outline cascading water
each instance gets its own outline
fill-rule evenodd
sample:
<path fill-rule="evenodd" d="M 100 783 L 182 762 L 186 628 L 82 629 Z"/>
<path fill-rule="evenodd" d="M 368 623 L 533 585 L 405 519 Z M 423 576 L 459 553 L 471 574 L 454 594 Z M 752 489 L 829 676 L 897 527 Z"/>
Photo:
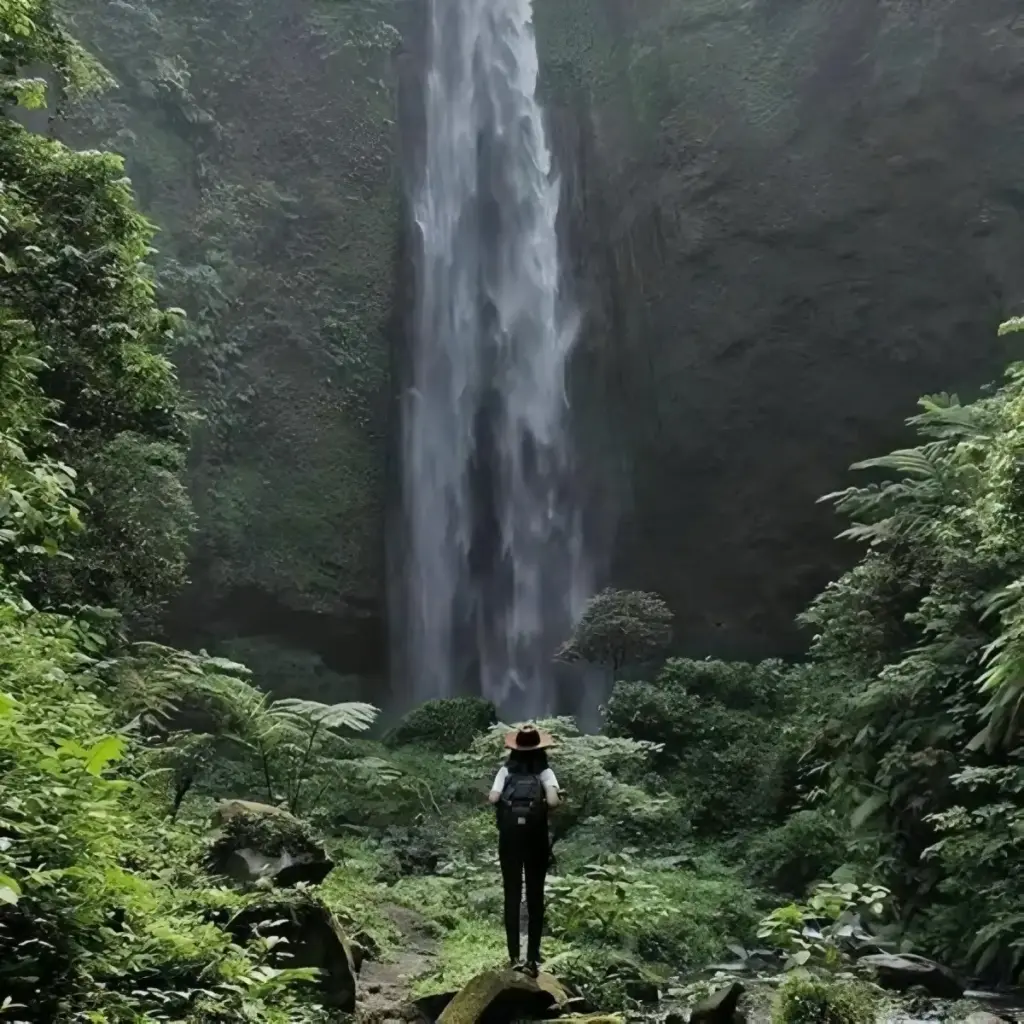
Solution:
<path fill-rule="evenodd" d="M 403 416 L 404 607 L 402 657 L 405 691 L 417 700 L 468 692 L 488 696 L 508 713 L 534 716 L 552 710 L 552 651 L 579 611 L 588 589 L 566 422 L 565 367 L 577 333 L 577 318 L 561 299 L 557 221 L 560 188 L 552 170 L 542 111 L 536 97 L 538 59 L 530 0 L 428 0 L 430 49 L 425 89 L 426 140 L 412 207 L 420 245 L 411 386 Z"/>

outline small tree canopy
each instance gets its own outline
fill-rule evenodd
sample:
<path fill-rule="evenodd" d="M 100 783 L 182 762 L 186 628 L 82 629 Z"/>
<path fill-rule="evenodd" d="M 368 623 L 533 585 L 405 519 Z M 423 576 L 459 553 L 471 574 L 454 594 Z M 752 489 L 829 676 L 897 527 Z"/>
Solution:
<path fill-rule="evenodd" d="M 605 665 L 616 672 L 628 662 L 642 660 L 665 650 L 671 638 L 673 613 L 659 595 L 641 591 L 627 591 L 608 588 L 591 598 L 571 637 L 556 652 L 556 659 L 567 662 L 582 661 Z"/>

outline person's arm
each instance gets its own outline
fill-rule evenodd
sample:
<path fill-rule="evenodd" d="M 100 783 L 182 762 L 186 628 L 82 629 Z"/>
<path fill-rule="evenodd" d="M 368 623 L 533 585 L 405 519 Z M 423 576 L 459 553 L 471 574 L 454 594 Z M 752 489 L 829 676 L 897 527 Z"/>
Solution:
<path fill-rule="evenodd" d="M 554 808 L 558 807 L 561 801 L 559 784 L 554 772 L 549 767 L 541 774 L 540 779 L 544 789 L 546 802 L 549 808 Z"/>
<path fill-rule="evenodd" d="M 508 772 L 506 767 L 502 766 L 496 775 L 489 793 L 488 798 L 489 803 L 493 805 L 499 802 L 507 777 Z"/>

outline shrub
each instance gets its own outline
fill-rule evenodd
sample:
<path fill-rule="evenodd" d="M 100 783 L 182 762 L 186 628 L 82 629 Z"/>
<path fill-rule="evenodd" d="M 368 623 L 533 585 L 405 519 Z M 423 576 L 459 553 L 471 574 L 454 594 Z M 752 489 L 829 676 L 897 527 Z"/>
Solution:
<path fill-rule="evenodd" d="M 782 824 L 755 836 L 747 846 L 744 859 L 754 882 L 792 896 L 802 896 L 813 883 L 824 881 L 843 863 L 847 851 L 844 834 L 833 814 L 817 808 L 797 811 Z"/>
<path fill-rule="evenodd" d="M 757 936 L 786 956 L 785 968 L 791 970 L 809 964 L 835 971 L 844 965 L 857 950 L 875 945 L 877 938 L 868 928 L 878 923 L 890 906 L 890 894 L 886 888 L 875 885 L 860 886 L 852 882 L 819 884 L 805 904 L 790 904 L 776 909 L 760 923 Z"/>
<path fill-rule="evenodd" d="M 114 728 L 115 715 L 101 700 L 103 688 L 84 647 L 97 642 L 91 626 L 67 618 L 39 614 L 0 599 L 0 765 L 8 798 L 0 812 L 0 987 L 14 1004 L 24 1004 L 20 1019 L 39 1023 L 64 1019 L 63 1007 L 72 1007 L 83 1020 L 138 1020 L 160 1012 L 187 1021 L 241 1019 L 300 1021 L 312 1019 L 294 1005 L 283 984 L 301 975 L 265 968 L 259 950 L 244 951 L 208 919 L 212 905 L 237 898 L 213 889 L 189 867 L 200 859 L 200 838 L 165 819 L 164 796 L 148 790 L 137 778 L 137 753 L 128 737 Z"/>
<path fill-rule="evenodd" d="M 826 980 L 803 974 L 792 974 L 784 982 L 776 996 L 772 1014 L 772 1024 L 874 1024 L 877 1010 L 877 998 L 870 987 L 855 982 Z"/>
<path fill-rule="evenodd" d="M 492 702 L 476 697 L 454 698 L 430 700 L 411 710 L 391 732 L 386 740 L 389 746 L 420 744 L 449 754 L 467 750 L 475 738 L 486 731 L 497 722 L 496 710 Z"/>
<path fill-rule="evenodd" d="M 671 964 L 674 968 L 702 966 L 723 952 L 730 940 L 743 940 L 752 935 L 758 916 L 752 895 L 736 880 L 727 876 L 707 879 L 683 870 L 651 870 L 634 863 L 627 854 L 614 854 L 586 867 L 580 874 L 552 878 L 549 882 L 549 916 L 553 934 L 572 941 L 582 941 L 627 950 L 649 960 Z"/>
<path fill-rule="evenodd" d="M 658 745 L 652 761 L 687 810 L 696 829 L 705 832 L 730 832 L 779 821 L 794 802 L 798 757 L 809 733 L 809 720 L 802 712 L 804 676 L 785 671 L 776 660 L 755 664 L 671 659 L 654 682 L 619 682 L 605 709 L 608 734 Z"/>

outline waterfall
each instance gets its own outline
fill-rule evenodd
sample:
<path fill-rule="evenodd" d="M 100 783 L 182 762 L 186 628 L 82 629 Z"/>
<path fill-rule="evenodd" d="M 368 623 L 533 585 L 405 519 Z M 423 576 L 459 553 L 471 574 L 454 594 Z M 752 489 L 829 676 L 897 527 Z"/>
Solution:
<path fill-rule="evenodd" d="M 403 413 L 402 468 L 404 544 L 401 687 L 413 700 L 475 692 L 494 700 L 506 713 L 532 717 L 552 710 L 552 652 L 578 614 L 588 588 L 579 510 L 575 505 L 565 386 L 566 365 L 577 334 L 578 318 L 560 294 L 560 261 L 556 226 L 560 193 L 537 96 L 538 58 L 530 0 L 428 0 L 429 52 L 424 98 L 426 127 L 423 158 L 411 203 L 419 248 L 411 379 Z"/>

